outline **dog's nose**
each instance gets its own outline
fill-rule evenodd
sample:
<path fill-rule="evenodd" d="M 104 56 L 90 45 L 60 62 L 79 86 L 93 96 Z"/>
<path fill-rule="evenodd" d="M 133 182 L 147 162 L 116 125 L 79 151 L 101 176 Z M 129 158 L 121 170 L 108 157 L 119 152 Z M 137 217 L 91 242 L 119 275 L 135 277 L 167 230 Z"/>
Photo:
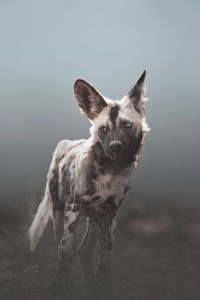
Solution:
<path fill-rule="evenodd" d="M 112 154 L 119 154 L 122 148 L 122 145 L 120 141 L 114 141 L 110 142 L 109 146 Z"/>

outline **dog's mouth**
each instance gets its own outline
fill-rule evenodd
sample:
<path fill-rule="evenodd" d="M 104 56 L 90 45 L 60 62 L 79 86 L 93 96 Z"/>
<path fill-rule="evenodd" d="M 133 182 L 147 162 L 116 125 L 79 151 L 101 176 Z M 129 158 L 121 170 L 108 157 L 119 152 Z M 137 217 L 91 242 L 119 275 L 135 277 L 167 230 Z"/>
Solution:
<path fill-rule="evenodd" d="M 120 157 L 120 153 L 111 153 L 110 151 L 106 151 L 106 150 L 105 148 L 105 153 L 108 158 L 112 160 L 116 160 Z"/>
<path fill-rule="evenodd" d="M 120 157 L 120 153 L 111 153 L 110 156 L 111 159 L 115 160 Z"/>
<path fill-rule="evenodd" d="M 115 160 L 119 159 L 123 154 L 121 153 L 123 152 L 110 152 L 110 150 L 107 154 L 110 159 Z"/>

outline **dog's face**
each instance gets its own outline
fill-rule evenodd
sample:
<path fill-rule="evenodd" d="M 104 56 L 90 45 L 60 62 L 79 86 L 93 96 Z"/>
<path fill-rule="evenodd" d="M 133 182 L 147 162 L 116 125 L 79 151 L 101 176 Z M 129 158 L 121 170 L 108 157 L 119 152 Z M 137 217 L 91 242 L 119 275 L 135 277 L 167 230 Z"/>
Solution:
<path fill-rule="evenodd" d="M 100 142 L 107 156 L 112 159 L 115 160 L 126 157 L 134 157 L 138 150 L 145 134 L 149 130 L 146 121 L 144 114 L 145 90 L 145 76 L 146 72 L 144 72 L 133 88 L 132 88 L 128 94 L 119 101 L 114 101 L 107 99 L 104 97 L 88 83 L 80 79 L 75 82 L 74 90 L 78 105 L 81 109 L 82 113 L 88 117 L 92 124 L 91 132 L 95 140 Z"/>

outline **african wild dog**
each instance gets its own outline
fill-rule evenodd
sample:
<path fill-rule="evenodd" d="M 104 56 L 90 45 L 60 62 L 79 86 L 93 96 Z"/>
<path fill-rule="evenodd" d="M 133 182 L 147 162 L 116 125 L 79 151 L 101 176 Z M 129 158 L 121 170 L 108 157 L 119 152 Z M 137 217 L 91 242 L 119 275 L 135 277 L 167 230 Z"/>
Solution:
<path fill-rule="evenodd" d="M 137 162 L 143 143 L 145 134 L 149 131 L 144 112 L 144 103 L 146 99 L 145 80 L 145 71 L 128 94 L 119 101 L 113 101 L 105 98 L 100 93 L 84 80 L 79 79 L 75 82 L 74 89 L 76 99 L 81 111 L 93 123 L 90 130 L 91 136 L 88 140 L 84 139 L 74 141 L 66 140 L 59 142 L 55 150 L 48 174 L 45 194 L 29 231 L 29 235 L 31 243 L 31 250 L 35 249 L 37 243 L 43 232 L 49 217 L 52 217 L 59 250 L 59 265 L 57 275 L 57 284 L 62 287 L 66 286 L 71 268 L 74 254 L 73 238 L 74 230 L 80 216 L 85 216 L 87 220 L 87 228 L 78 250 L 83 269 L 89 284 L 92 287 L 101 285 L 107 290 L 111 290 L 110 272 L 111 268 L 111 255 L 118 211 L 128 192 L 129 177 Z M 100 240 L 100 251 L 98 269 L 95 274 L 92 264 L 92 258 L 93 250 L 97 240 Z"/>

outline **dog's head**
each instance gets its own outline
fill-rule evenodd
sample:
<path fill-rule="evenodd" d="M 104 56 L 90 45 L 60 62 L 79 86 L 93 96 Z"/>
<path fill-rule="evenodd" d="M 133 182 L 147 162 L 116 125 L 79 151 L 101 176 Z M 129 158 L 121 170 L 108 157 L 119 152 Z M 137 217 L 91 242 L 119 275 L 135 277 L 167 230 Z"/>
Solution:
<path fill-rule="evenodd" d="M 146 71 L 144 71 L 140 78 L 131 90 L 119 101 L 114 101 L 106 98 L 102 95 L 93 87 L 89 83 L 79 78 L 75 83 L 74 88 L 75 96 L 82 113 L 91 121 L 92 125 L 91 132 L 95 140 L 100 142 L 107 156 L 115 161 L 121 157 L 134 157 L 141 145 L 145 134 L 149 131 L 144 112 L 144 104 L 146 99 L 146 94 L 145 79 Z"/>

